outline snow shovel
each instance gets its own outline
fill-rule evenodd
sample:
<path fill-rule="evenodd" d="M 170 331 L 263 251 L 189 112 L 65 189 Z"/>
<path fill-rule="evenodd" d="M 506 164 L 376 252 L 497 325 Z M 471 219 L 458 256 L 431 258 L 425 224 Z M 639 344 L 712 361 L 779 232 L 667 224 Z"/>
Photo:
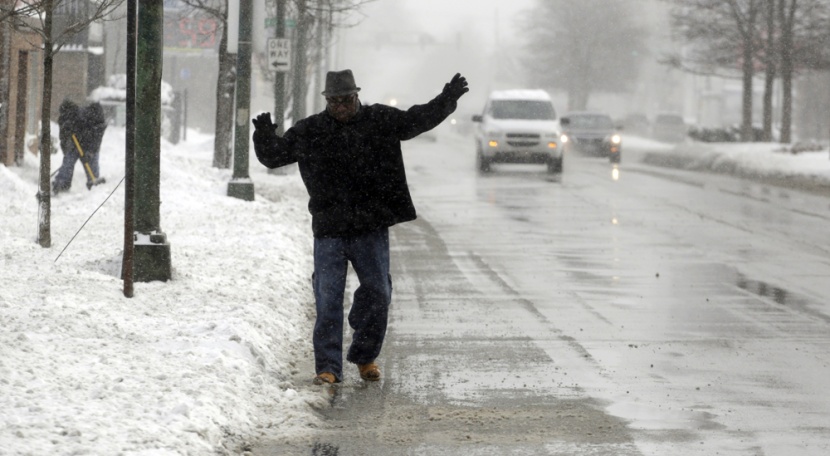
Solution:
<path fill-rule="evenodd" d="M 89 158 L 84 152 L 79 143 L 75 134 L 73 133 L 71 136 L 78 151 L 83 165 L 90 179 L 87 183 L 87 188 L 91 189 L 92 186 L 100 184 L 105 183 L 105 178 L 97 178 L 94 174 L 89 163 Z"/>

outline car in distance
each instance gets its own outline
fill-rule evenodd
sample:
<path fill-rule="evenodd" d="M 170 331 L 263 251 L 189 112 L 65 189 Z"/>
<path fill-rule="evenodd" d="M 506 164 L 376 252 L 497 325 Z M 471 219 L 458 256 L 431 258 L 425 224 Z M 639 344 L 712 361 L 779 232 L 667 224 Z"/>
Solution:
<path fill-rule="evenodd" d="M 561 173 L 563 168 L 563 154 L 560 145 L 561 130 L 551 98 L 544 90 L 516 89 L 493 91 L 488 98 L 482 114 L 473 116 L 472 120 L 476 123 L 475 136 L 477 167 L 480 172 L 490 171 L 492 163 L 536 163 L 545 164 L 549 173 Z"/>
<path fill-rule="evenodd" d="M 649 137 L 651 130 L 651 124 L 648 118 L 644 113 L 634 112 L 625 116 L 621 121 L 621 125 L 624 129 L 627 135 L 633 135 L 645 137 Z"/>
<path fill-rule="evenodd" d="M 658 141 L 673 143 L 678 143 L 685 142 L 688 134 L 688 128 L 683 118 L 680 114 L 670 113 L 660 113 L 655 116 L 652 126 L 651 137 Z"/>
<path fill-rule="evenodd" d="M 571 112 L 561 117 L 560 123 L 563 130 L 562 137 L 566 150 L 580 153 L 586 155 L 607 158 L 613 163 L 621 163 L 622 139 L 619 132 L 621 128 L 616 126 L 609 115 L 601 112 L 586 112 Z"/>

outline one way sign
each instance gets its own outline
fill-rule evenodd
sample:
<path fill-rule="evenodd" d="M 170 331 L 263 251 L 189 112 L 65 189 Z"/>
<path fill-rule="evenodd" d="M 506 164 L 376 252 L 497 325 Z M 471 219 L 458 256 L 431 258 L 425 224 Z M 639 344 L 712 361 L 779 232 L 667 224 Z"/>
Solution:
<path fill-rule="evenodd" d="M 267 43 L 267 47 L 269 67 L 270 71 L 283 72 L 287 72 L 290 68 L 290 40 L 285 38 L 270 38 Z"/>

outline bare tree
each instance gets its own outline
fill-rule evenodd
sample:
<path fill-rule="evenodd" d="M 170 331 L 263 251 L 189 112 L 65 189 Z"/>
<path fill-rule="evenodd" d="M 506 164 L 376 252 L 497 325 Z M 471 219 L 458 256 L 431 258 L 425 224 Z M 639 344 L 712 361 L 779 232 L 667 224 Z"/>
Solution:
<path fill-rule="evenodd" d="M 716 74 L 734 77 L 739 74 L 742 81 L 742 113 L 741 136 L 744 141 L 751 141 L 753 137 L 753 79 L 757 68 L 756 61 L 757 49 L 759 45 L 759 22 L 763 12 L 764 0 L 667 0 L 675 5 L 670 13 L 674 32 L 689 44 L 687 51 L 683 56 L 673 56 L 667 60 L 674 66 L 687 71 L 705 74 Z M 735 62 L 739 62 L 739 67 L 735 68 Z"/>
<path fill-rule="evenodd" d="M 827 69 L 830 65 L 830 57 L 827 45 L 830 41 L 830 4 L 825 0 L 778 0 L 778 18 L 780 33 L 780 70 L 782 82 L 782 101 L 780 143 L 792 142 L 793 90 L 793 77 L 798 70 Z"/>
<path fill-rule="evenodd" d="M 291 86 L 292 90 L 292 116 L 295 121 L 307 116 L 306 99 L 310 85 L 309 78 L 323 63 L 321 58 L 323 54 L 314 46 L 308 46 L 315 42 L 315 37 L 335 27 L 350 27 L 350 16 L 359 11 L 361 7 L 376 0 L 291 0 L 293 13 L 296 18 L 297 25 L 292 46 L 294 60 Z"/>
<path fill-rule="evenodd" d="M 756 52 L 755 48 L 759 38 L 758 25 L 763 0 L 727 0 L 730 14 L 734 21 L 741 40 L 741 50 L 742 96 L 742 118 L 741 135 L 745 142 L 754 140 L 753 123 L 753 84 L 755 72 L 755 58 Z"/>
<path fill-rule="evenodd" d="M 2 105 L 8 103 L 10 76 L 10 60 L 8 57 L 0 58 L 0 134 L 7 131 L 8 125 L 8 118 L 7 114 L 8 108 Z M 9 56 L 11 51 L 11 38 L 12 28 L 9 20 L 0 20 L 0 56 Z M 5 153 L 6 144 L 0 141 L 0 163 L 2 163 Z"/>
<path fill-rule="evenodd" d="M 0 21 L 10 21 L 16 27 L 27 29 L 41 37 L 43 44 L 43 92 L 41 108 L 41 127 L 39 149 L 40 159 L 38 200 L 39 204 L 39 220 L 37 242 L 43 247 L 47 248 L 51 246 L 51 195 L 50 189 L 51 161 L 51 115 L 53 64 L 55 54 L 77 34 L 85 29 L 92 23 L 109 17 L 124 0 L 31 0 L 0 5 Z M 56 12 L 82 10 L 86 14 L 75 14 L 58 30 L 52 28 Z"/>
<path fill-rule="evenodd" d="M 743 80 L 742 127 L 742 138 L 746 141 L 753 139 L 752 117 L 752 78 L 763 66 L 765 77 L 764 94 L 763 139 L 772 139 L 772 95 L 774 78 L 780 77 L 782 81 L 782 106 L 780 143 L 791 142 L 793 90 L 793 76 L 798 69 L 815 69 L 828 67 L 827 43 L 830 32 L 830 4 L 824 0 L 665 0 L 675 5 L 672 11 L 672 22 L 678 35 L 689 44 L 690 51 L 683 56 L 671 56 L 667 61 L 685 71 L 729 77 L 735 77 L 734 61 L 741 62 L 740 76 Z"/>
<path fill-rule="evenodd" d="M 536 8 L 528 12 L 521 25 L 526 32 L 528 39 L 526 46 L 527 57 L 522 60 L 531 76 L 531 83 L 537 86 L 566 89 L 568 96 L 568 109 L 575 110 L 586 108 L 591 93 L 597 91 L 619 92 L 628 90 L 638 75 L 640 61 L 646 56 L 645 30 L 634 21 L 629 3 L 624 1 L 586 0 L 540 0 Z"/>
<path fill-rule="evenodd" d="M 235 55 L 228 53 L 228 0 L 181 0 L 182 3 L 188 6 L 183 14 L 190 14 L 196 10 L 209 15 L 218 21 L 221 30 L 217 30 L 221 35 L 218 51 L 218 73 L 215 96 L 216 100 L 214 148 L 213 159 L 213 166 L 222 169 L 230 168 L 232 155 L 231 144 L 233 133 L 233 112 L 235 97 L 236 71 L 236 62 Z"/>
<path fill-rule="evenodd" d="M 221 35 L 218 53 L 218 75 L 216 89 L 215 135 L 214 144 L 213 166 L 219 168 L 230 168 L 232 156 L 231 144 L 233 133 L 233 110 L 235 101 L 236 65 L 235 55 L 228 53 L 228 2 L 233 0 L 179 0 L 187 7 L 182 14 L 191 14 L 195 11 L 210 15 L 221 25 Z M 330 17 L 332 12 L 344 14 L 355 10 L 371 0 L 317 0 L 313 3 L 309 0 L 290 0 L 295 12 L 302 11 L 303 13 L 295 13 L 299 18 L 298 36 L 295 40 L 295 48 L 305 50 L 305 45 L 310 39 L 310 23 L 325 13 Z M 305 71 L 294 74 L 302 80 L 292 86 L 299 87 L 303 97 L 307 90 Z M 289 1 L 287 0 L 268 0 L 265 6 L 273 13 L 276 1 Z M 295 49 L 294 56 L 298 55 Z"/>
<path fill-rule="evenodd" d="M 776 76 L 778 61 L 777 63 L 779 53 L 777 48 L 778 44 L 776 37 L 776 0 L 765 0 L 765 5 L 766 43 L 761 53 L 761 57 L 765 68 L 765 76 L 763 100 L 762 127 L 762 135 L 761 140 L 767 142 L 772 141 L 773 136 L 772 132 L 773 112 L 773 97 L 774 83 Z"/>

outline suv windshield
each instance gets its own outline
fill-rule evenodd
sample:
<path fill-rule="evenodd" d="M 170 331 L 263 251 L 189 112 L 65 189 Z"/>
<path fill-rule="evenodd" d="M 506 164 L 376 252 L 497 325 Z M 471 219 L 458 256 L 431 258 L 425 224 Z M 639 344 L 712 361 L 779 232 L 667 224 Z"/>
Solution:
<path fill-rule="evenodd" d="M 569 117 L 571 126 L 578 129 L 613 129 L 614 127 L 611 117 L 599 115 L 582 115 L 580 116 L 573 116 Z"/>
<path fill-rule="evenodd" d="M 494 119 L 516 119 L 539 120 L 555 120 L 555 113 L 551 103 L 543 100 L 493 100 L 491 108 L 491 112 Z"/>

